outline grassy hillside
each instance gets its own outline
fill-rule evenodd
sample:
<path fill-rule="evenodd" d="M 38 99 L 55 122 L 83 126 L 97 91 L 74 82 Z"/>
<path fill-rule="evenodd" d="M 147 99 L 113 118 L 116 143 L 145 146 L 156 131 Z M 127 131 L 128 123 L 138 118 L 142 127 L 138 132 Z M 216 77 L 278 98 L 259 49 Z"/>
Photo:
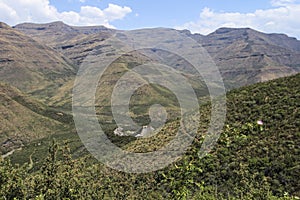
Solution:
<path fill-rule="evenodd" d="M 6 84 L 0 83 L 0 130 L 0 150 L 1 154 L 9 151 L 16 148 L 21 147 L 29 142 L 37 139 L 42 138 L 50 134 L 62 132 L 70 129 L 70 125 L 72 120 L 71 116 L 58 110 L 52 109 L 24 94 L 17 89 L 10 86 Z"/>
<path fill-rule="evenodd" d="M 299 199 L 300 183 L 298 179 L 300 172 L 299 160 L 300 124 L 299 98 L 300 90 L 300 74 L 291 77 L 283 78 L 242 88 L 229 92 L 227 104 L 228 109 L 226 125 L 218 142 L 209 155 L 199 160 L 198 154 L 209 119 L 210 104 L 201 107 L 201 128 L 198 135 L 190 149 L 182 159 L 163 170 L 147 174 L 128 174 L 112 170 L 101 164 L 91 164 L 95 161 L 87 156 L 72 160 L 69 153 L 83 152 L 76 138 L 70 134 L 64 138 L 68 138 L 71 149 L 65 148 L 61 140 L 62 148 L 58 148 L 56 144 L 52 145 L 41 169 L 33 172 L 27 169 L 28 165 L 18 168 L 13 168 L 7 163 L 1 162 L 0 169 L 7 169 L 2 172 L 2 180 L 4 190 L 0 191 L 5 196 L 33 197 L 38 196 L 42 199 L 68 198 L 73 199 L 83 198 L 90 199 L 190 199 Z M 172 138 L 177 122 L 173 122 L 165 127 L 156 137 L 134 140 L 123 147 L 136 152 L 152 151 Z M 14 153 L 13 157 L 21 156 L 29 158 L 28 152 L 24 155 L 22 151 Z M 16 178 L 15 184 L 3 181 Z M 263 125 L 257 124 L 258 120 L 262 121 Z"/>
<path fill-rule="evenodd" d="M 34 40 L 28 36 L 12 28 L 5 24 L 0 22 L 0 36 L 1 34 L 0 43 L 0 77 L 1 81 L 9 84 L 28 94 L 32 94 L 45 101 L 56 94 L 56 90 L 71 79 L 76 75 L 76 70 L 71 61 L 58 52 L 47 46 Z"/>

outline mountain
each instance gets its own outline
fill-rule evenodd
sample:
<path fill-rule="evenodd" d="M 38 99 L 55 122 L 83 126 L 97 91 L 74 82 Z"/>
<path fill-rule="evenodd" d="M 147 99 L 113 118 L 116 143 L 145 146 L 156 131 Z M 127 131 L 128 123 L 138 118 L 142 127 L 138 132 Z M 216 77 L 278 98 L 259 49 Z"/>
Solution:
<path fill-rule="evenodd" d="M 69 26 L 61 22 L 55 22 L 47 24 L 33 24 L 27 23 L 18 25 L 13 28 L 26 34 L 40 42 L 48 45 L 70 59 L 78 66 L 80 66 L 85 58 L 89 55 L 93 55 L 94 52 L 112 52 L 115 50 L 109 45 L 103 45 L 104 41 L 117 31 L 115 30 L 107 29 L 101 26 L 91 27 L 79 27 Z M 97 103 L 102 103 L 102 109 L 106 109 L 109 105 L 110 102 L 107 101 L 107 95 L 109 95 L 120 76 L 134 66 L 145 63 L 153 59 L 144 55 L 143 52 L 136 52 L 131 55 L 130 53 L 115 61 L 111 71 L 111 75 L 104 78 L 105 86 L 99 88 L 100 92 L 97 93 Z M 66 107 L 70 107 L 71 101 L 71 93 L 73 85 L 73 78 L 72 80 L 63 85 L 57 91 L 56 95 L 52 96 L 48 100 L 49 105 L 61 106 Z M 142 89 L 144 93 L 148 93 L 144 100 L 139 99 L 140 105 L 145 104 L 151 99 L 155 99 L 155 97 L 163 96 L 164 102 L 168 102 L 167 95 L 162 95 L 162 88 L 156 87 L 151 87 Z M 205 85 L 204 87 L 203 83 L 194 85 L 196 89 L 203 97 L 203 93 L 207 94 Z M 187 74 L 194 83 L 197 83 L 191 72 Z M 178 58 L 172 59 L 169 60 L 175 65 Z"/>
<path fill-rule="evenodd" d="M 93 49 L 96 46 L 102 41 L 106 39 L 112 35 L 116 30 L 109 29 L 103 26 L 91 26 L 81 27 L 71 26 L 67 25 L 62 22 L 53 22 L 51 23 L 43 24 L 25 23 L 14 26 L 13 28 L 24 33 L 29 36 L 38 41 L 44 44 L 46 44 L 50 47 L 60 52 L 72 60 L 75 64 L 80 65 L 82 61 Z"/>
<path fill-rule="evenodd" d="M 2 154 L 27 144 L 29 142 L 56 133 L 60 133 L 70 129 L 71 116 L 58 110 L 53 109 L 49 108 L 41 102 L 34 99 L 15 88 L 9 85 L 0 82 L 0 154 Z"/>
<path fill-rule="evenodd" d="M 227 89 L 230 89 L 263 81 L 274 79 L 279 77 L 288 76 L 300 72 L 300 41 L 282 34 L 267 34 L 259 32 L 249 28 L 221 28 L 208 35 L 192 34 L 187 30 L 178 31 L 194 39 L 204 47 L 212 57 L 219 68 L 225 82 Z M 101 26 L 91 27 L 79 27 L 69 26 L 61 22 L 54 22 L 47 24 L 33 24 L 27 23 L 18 25 L 14 27 L 16 29 L 45 44 L 49 45 L 60 52 L 73 61 L 79 66 L 84 59 L 94 49 L 100 46 L 102 41 L 119 31 L 105 28 Z M 149 37 L 145 35 L 145 38 Z"/>
<path fill-rule="evenodd" d="M 3 23 L 0 23 L 0 80 L 3 82 L 8 83 L 24 92 L 33 94 L 40 97 L 45 100 L 54 94 L 57 88 L 64 84 L 72 78 L 73 78 L 76 72 L 76 68 L 71 60 L 49 47 L 45 43 L 43 44 L 36 41 L 30 37 L 14 29 Z"/>
<path fill-rule="evenodd" d="M 300 41 L 282 34 L 267 34 L 259 32 L 249 28 L 221 28 L 206 36 L 200 37 L 200 42 L 213 58 L 219 68 L 224 80 L 229 88 L 252 84 L 258 82 L 265 81 L 285 76 L 288 76 L 300 72 Z"/>
<path fill-rule="evenodd" d="M 81 36 L 86 35 L 91 35 L 99 33 L 110 32 L 112 33 L 116 31 L 109 29 L 103 26 L 84 26 L 78 27 L 74 26 L 70 26 L 59 21 L 58 21 L 56 22 L 55 22 L 44 24 L 27 23 L 19 24 L 13 27 L 15 29 L 23 32 L 28 35 L 29 35 L 36 40 L 41 42 L 48 41 L 48 45 L 52 47 L 58 46 L 59 44 L 64 42 L 69 41 L 81 35 Z"/>
<path fill-rule="evenodd" d="M 226 89 L 231 89 L 294 74 L 300 72 L 300 41 L 282 34 L 266 34 L 247 28 L 236 29 L 232 28 L 221 28 L 208 35 L 192 34 L 187 30 L 178 31 L 194 39 L 204 47 L 218 66 L 224 81 Z M 115 33 L 122 34 L 122 31 L 108 29 L 102 26 L 80 27 L 70 26 L 60 22 L 54 22 L 46 24 L 36 24 L 28 23 L 17 25 L 12 29 L 22 32 L 43 44 L 47 44 L 50 48 L 72 61 L 75 65 L 73 73 L 70 72 L 67 79 L 59 79 L 59 86 L 55 87 L 46 83 L 44 89 L 36 90 L 31 94 L 42 96 L 47 99 L 46 104 L 53 106 L 62 107 L 70 109 L 72 99 L 71 99 L 76 70 L 80 66 L 87 56 L 96 57 L 95 53 L 112 52 L 116 50 L 111 45 L 107 45 L 104 41 Z M 195 73 L 190 65 L 182 59 L 161 50 L 154 50 L 146 53 L 141 51 L 129 53 L 116 60 L 110 67 L 109 76 L 105 74 L 96 94 L 96 104 L 97 112 L 104 114 L 104 121 L 111 121 L 112 116 L 108 117 L 107 113 L 111 113 L 110 106 L 107 96 L 111 94 L 115 85 L 122 75 L 129 71 L 133 67 L 151 61 L 156 57 L 163 57 L 162 62 L 178 70 L 186 77 L 188 77 L 190 83 L 195 90 L 199 98 L 202 98 L 209 93 L 200 75 Z M 142 122 L 148 121 L 147 114 L 140 115 L 142 110 L 144 112 L 149 108 L 150 102 L 163 102 L 170 105 L 169 109 L 175 111 L 176 103 L 165 97 L 170 97 L 171 93 L 160 87 L 150 85 L 142 88 L 136 93 L 132 99 L 131 109 L 139 112 L 139 114 L 132 112 L 135 118 L 143 118 Z M 151 33 L 152 29 L 146 29 L 140 32 L 139 37 L 148 38 Z M 143 93 L 143 99 L 139 98 L 137 93 Z M 61 72 L 62 76 L 67 73 Z M 21 74 L 13 72 L 16 75 Z M 139 109 L 142 105 L 143 109 Z"/>
<path fill-rule="evenodd" d="M 205 48 L 219 68 L 225 84 L 226 89 L 231 89 L 294 74 L 300 72 L 300 41 L 282 34 L 267 34 L 259 32 L 249 28 L 233 29 L 235 28 L 221 28 L 208 35 L 192 34 L 189 30 L 178 31 L 192 38 L 198 42 Z M 13 28 L 33 38 L 43 44 L 46 44 L 69 59 L 78 67 L 79 67 L 88 55 L 94 56 L 95 51 L 96 53 L 115 51 L 111 46 L 104 45 L 106 40 L 114 33 L 123 33 L 117 30 L 108 29 L 102 26 L 80 27 L 70 26 L 60 22 L 54 22 L 46 24 L 36 24 L 28 23 L 17 25 Z M 149 53 L 137 52 L 126 55 L 115 61 L 110 70 L 111 76 L 104 76 L 102 88 L 98 88 L 96 100 L 96 107 L 99 113 L 104 114 L 104 121 L 111 121 L 111 116 L 107 118 L 107 113 L 110 113 L 110 101 L 106 98 L 112 91 L 119 78 L 132 67 L 145 63 L 151 60 L 156 56 L 164 58 L 163 62 L 181 71 L 189 79 L 199 98 L 209 94 L 203 82 L 200 75 L 195 74 L 188 63 L 181 60 L 177 57 L 160 50 L 154 50 L 150 55 L 155 55 L 149 57 Z M 144 107 L 143 112 L 148 109 L 148 104 L 158 98 L 161 101 L 171 105 L 170 110 L 174 111 L 174 103 L 163 96 L 171 96 L 166 94 L 166 90 L 152 86 L 148 86 L 140 89 L 144 95 L 145 99 L 133 98 L 132 110 L 138 110 L 139 105 Z M 47 100 L 48 105 L 70 108 L 71 102 L 71 95 L 75 76 L 71 75 L 70 80 L 66 81 L 51 94 Z M 148 38 L 152 29 L 143 32 L 144 38 Z M 133 116 L 140 118 L 140 114 L 135 113 Z M 149 120 L 144 115 L 142 122 Z"/>

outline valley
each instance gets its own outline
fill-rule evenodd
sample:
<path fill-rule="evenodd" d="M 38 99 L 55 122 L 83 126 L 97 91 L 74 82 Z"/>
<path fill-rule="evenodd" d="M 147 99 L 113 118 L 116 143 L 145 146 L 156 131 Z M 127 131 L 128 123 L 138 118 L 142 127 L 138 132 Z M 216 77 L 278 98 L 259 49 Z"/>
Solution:
<path fill-rule="evenodd" d="M 139 132 L 132 135 L 118 136 L 113 133 L 118 127 L 113 115 L 111 97 L 116 84 L 122 76 L 137 66 L 153 62 L 161 62 L 180 72 L 188 81 L 195 93 L 199 104 L 199 127 L 195 138 L 185 154 L 174 163 L 165 168 L 154 172 L 142 174 L 131 174 L 114 170 L 99 162 L 89 153 L 79 137 L 73 120 L 72 105 L 74 84 L 80 68 L 100 61 L 96 56 L 116 52 L 113 45 L 106 45 L 106 41 L 116 34 L 122 35 L 123 31 L 107 28 L 103 26 L 70 26 L 61 22 L 42 24 L 25 23 L 10 27 L 1 21 L 0 26 L 0 154 L 0 198 L 11 199 L 15 197 L 22 199 L 79 199 L 84 196 L 88 199 L 253 199 L 300 199 L 300 185 L 298 178 L 300 171 L 299 163 L 300 123 L 300 41 L 283 34 L 267 34 L 248 28 L 220 28 L 207 35 L 193 34 L 187 30 L 176 31 L 192 39 L 205 49 L 218 68 L 223 79 L 226 91 L 226 105 L 227 109 L 225 125 L 216 146 L 211 147 L 209 154 L 200 159 L 198 155 L 210 125 L 211 103 L 208 88 L 203 78 L 190 63 L 178 55 L 159 49 L 146 49 L 129 52 L 116 59 L 105 71 L 96 88 L 95 98 L 86 103 L 87 107 L 94 105 L 97 120 L 110 141 L 124 151 L 135 153 L 147 153 L 161 149 L 175 137 L 180 125 L 180 104 L 175 94 L 168 88 L 155 84 L 148 84 L 138 88 L 130 97 L 129 115 L 138 126 L 142 127 L 152 122 L 148 112 L 152 105 L 157 104 L 164 106 L 168 118 L 165 125 L 153 136 L 145 138 L 135 137 Z M 149 33 L 145 30 L 140 37 L 147 38 Z M 149 76 L 141 80 L 145 82 L 153 77 Z M 130 76 L 126 81 L 135 82 Z M 127 85 L 120 85 L 126 89 Z"/>

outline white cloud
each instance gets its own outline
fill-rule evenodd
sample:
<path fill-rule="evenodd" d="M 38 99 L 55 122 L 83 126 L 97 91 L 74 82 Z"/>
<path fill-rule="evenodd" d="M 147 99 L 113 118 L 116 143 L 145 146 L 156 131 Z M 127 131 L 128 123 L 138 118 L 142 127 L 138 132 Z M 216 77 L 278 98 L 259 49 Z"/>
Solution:
<path fill-rule="evenodd" d="M 10 7 L 3 2 L 0 2 L 0 10 L 1 10 L 0 14 L 0 18 L 2 21 L 6 21 L 5 22 L 10 20 L 11 19 L 16 19 L 18 16 L 15 10 Z"/>
<path fill-rule="evenodd" d="M 271 0 L 271 4 L 274 6 L 282 6 L 290 4 L 295 2 L 295 0 Z"/>
<path fill-rule="evenodd" d="M 291 36 L 296 37 L 300 39 L 300 3 L 295 2 L 298 0 L 272 0 L 271 3 L 274 7 L 269 9 L 261 10 L 257 10 L 251 13 L 227 12 L 215 12 L 209 8 L 205 8 L 201 11 L 199 20 L 195 21 L 189 22 L 181 26 L 175 28 L 182 29 L 188 29 L 194 32 L 203 34 L 207 34 L 212 32 L 218 28 L 223 27 L 233 27 L 231 28 L 249 27 L 260 31 L 267 32 L 285 33 Z"/>
<path fill-rule="evenodd" d="M 108 20 L 112 20 L 121 19 L 125 17 L 128 13 L 132 12 L 131 8 L 127 7 L 121 7 L 117 5 L 111 4 L 109 4 L 108 8 L 104 9 L 104 13 L 107 17 L 108 15 Z"/>
<path fill-rule="evenodd" d="M 113 4 L 109 4 L 108 7 L 102 10 L 96 7 L 88 6 L 82 6 L 79 12 L 70 11 L 64 12 L 59 12 L 55 7 L 50 4 L 49 0 L 2 0 L 0 3 L 0 20 L 9 24 L 13 25 L 24 22 L 33 22 L 42 23 L 54 21 L 63 21 L 68 24 L 73 25 L 104 25 L 108 27 L 112 27 L 111 22 L 115 20 L 122 19 L 128 14 L 132 12 L 131 8 L 124 6 L 124 7 L 117 5 Z"/>

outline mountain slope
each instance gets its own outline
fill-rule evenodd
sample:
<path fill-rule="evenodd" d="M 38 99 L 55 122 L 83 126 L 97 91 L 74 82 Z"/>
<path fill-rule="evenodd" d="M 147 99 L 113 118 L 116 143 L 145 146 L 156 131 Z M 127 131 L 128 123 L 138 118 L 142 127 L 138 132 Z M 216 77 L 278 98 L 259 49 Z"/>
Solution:
<path fill-rule="evenodd" d="M 282 34 L 266 34 L 247 28 L 236 29 L 234 28 L 220 28 L 214 32 L 201 38 L 200 42 L 207 50 L 213 58 L 220 70 L 223 77 L 229 88 L 252 84 L 258 82 L 265 81 L 277 78 L 294 74 L 300 71 L 300 41 Z"/>
<path fill-rule="evenodd" d="M 1 154 L 22 146 L 29 142 L 46 136 L 51 134 L 58 133 L 65 131 L 70 129 L 71 116 L 56 110 L 49 108 L 40 102 L 24 94 L 15 88 L 8 85 L 0 82 L 0 152 Z"/>
<path fill-rule="evenodd" d="M 168 176 L 169 180 L 176 180 L 179 188 L 183 185 L 194 191 L 196 183 L 204 182 L 206 186 L 213 188 L 223 195 L 234 194 L 234 196 L 242 194 L 254 195 L 249 199 L 260 199 L 257 192 L 264 190 L 266 196 L 268 191 L 281 197 L 286 192 L 296 196 L 300 195 L 300 184 L 297 178 L 300 172 L 299 157 L 300 150 L 297 144 L 300 144 L 300 84 L 300 74 L 297 75 L 257 84 L 230 91 L 227 96 L 227 117 L 226 124 L 216 146 L 214 147 L 209 155 L 200 160 L 198 154 L 207 129 L 209 125 L 210 105 L 202 106 L 200 121 L 201 126 L 198 136 L 188 154 L 180 161 L 164 171 Z M 168 143 L 176 134 L 179 123 L 173 122 L 168 125 L 158 134 L 150 138 L 136 140 L 123 147 L 128 151 L 140 153 L 149 152 L 159 149 Z M 170 186 L 169 190 L 176 189 L 175 186 Z M 260 125 L 256 122 L 260 120 Z M 188 178 L 185 174 L 189 174 Z"/>
<path fill-rule="evenodd" d="M 0 78 L 2 82 L 8 83 L 27 93 L 32 93 L 45 99 L 53 94 L 58 87 L 74 77 L 75 73 L 75 69 L 71 61 L 66 58 L 52 49 L 34 40 L 20 32 L 19 32 L 3 23 L 0 23 L 0 36 L 1 34 L 0 43 Z"/>

